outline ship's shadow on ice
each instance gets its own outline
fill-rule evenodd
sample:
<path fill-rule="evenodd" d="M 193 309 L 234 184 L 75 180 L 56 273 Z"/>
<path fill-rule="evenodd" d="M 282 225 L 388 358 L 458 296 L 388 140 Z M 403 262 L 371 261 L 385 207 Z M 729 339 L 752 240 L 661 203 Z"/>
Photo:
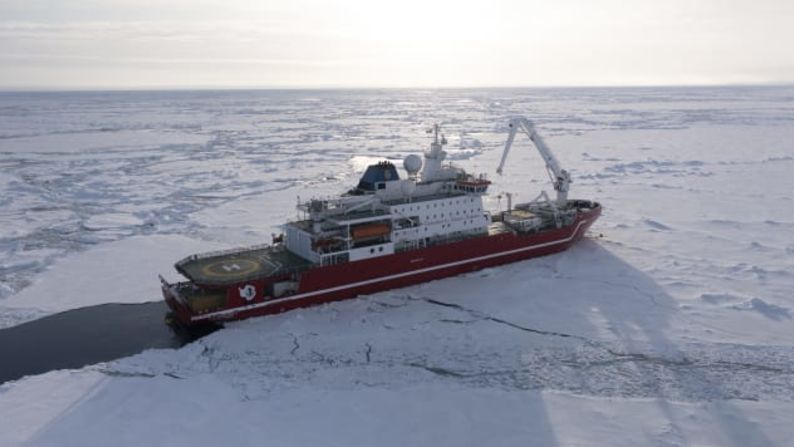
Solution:
<path fill-rule="evenodd" d="M 594 310 L 615 338 L 612 342 L 618 346 L 616 354 L 630 359 L 639 374 L 646 374 L 650 377 L 665 377 L 655 384 L 658 395 L 663 398 L 670 386 L 684 390 L 707 386 L 714 389 L 699 392 L 714 408 L 715 419 L 723 433 L 737 445 L 773 445 L 756 423 L 744 418 L 740 409 L 731 403 L 732 390 L 723 386 L 707 373 L 708 365 L 696 365 L 697 361 L 687 349 L 668 335 L 675 330 L 671 322 L 679 317 L 678 302 L 648 275 L 592 240 L 584 240 L 577 246 L 553 259 L 551 266 L 563 279 L 591 285 L 578 290 L 574 305 Z M 685 437 L 685 430 L 679 429 L 675 421 L 681 419 L 681 415 L 676 415 L 670 399 L 661 398 L 656 401 L 675 435 Z M 594 322 L 579 320 L 568 323 L 573 325 L 594 326 Z M 648 442 L 659 442 L 658 438 Z"/>
<path fill-rule="evenodd" d="M 552 390 L 597 396 L 654 399 L 669 429 L 665 436 L 686 438 L 686 429 L 679 423 L 683 418 L 673 401 L 709 402 L 721 431 L 738 445 L 771 445 L 756 423 L 747 420 L 730 399 L 752 400 L 758 388 L 749 383 L 742 389 L 743 377 L 757 384 L 776 374 L 775 366 L 761 362 L 757 365 L 725 347 L 686 341 L 674 334 L 684 318 L 677 301 L 650 276 L 593 240 L 584 240 L 568 251 L 417 287 L 422 293 L 421 301 L 439 307 L 439 323 L 448 324 L 457 322 L 461 332 L 451 332 L 448 343 L 467 337 L 485 337 L 493 330 L 481 324 L 496 324 L 513 334 L 496 346 L 501 362 L 478 363 L 477 358 L 452 346 L 454 354 L 433 360 L 423 368 L 448 380 L 463 381 L 478 386 L 503 386 L 532 391 L 531 411 L 535 419 L 545 421 L 534 426 L 551 445 L 555 445 L 554 408 L 548 408 L 541 391 Z M 521 349 L 522 361 L 517 365 L 508 359 Z M 648 444 L 663 442 L 656 434 L 649 433 Z"/>

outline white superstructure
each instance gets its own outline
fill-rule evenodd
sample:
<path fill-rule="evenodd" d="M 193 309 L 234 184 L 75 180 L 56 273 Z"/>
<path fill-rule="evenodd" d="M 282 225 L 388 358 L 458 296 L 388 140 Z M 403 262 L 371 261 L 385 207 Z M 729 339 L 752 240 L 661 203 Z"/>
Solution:
<path fill-rule="evenodd" d="M 352 261 L 391 254 L 397 251 L 427 246 L 452 239 L 487 233 L 492 218 L 483 208 L 482 198 L 490 183 L 484 175 L 474 176 L 444 161 L 446 154 L 443 150 L 446 140 L 437 125 L 431 130 L 435 138 L 422 160 L 414 155 L 407 157 L 404 163 L 408 177 L 401 180 L 394 163 L 382 162 L 368 167 L 357 187 L 342 196 L 331 199 L 314 199 L 297 205 L 304 215 L 302 220 L 285 225 L 286 248 L 305 259 L 322 264 Z"/>
<path fill-rule="evenodd" d="M 506 231 L 525 233 L 553 227 L 559 228 L 572 222 L 577 212 L 576 200 L 572 205 L 567 198 L 571 177 L 558 161 L 530 121 L 522 117 L 515 117 L 509 124 L 510 131 L 497 172 L 501 174 L 517 132 L 524 132 L 534 144 L 544 161 L 558 197 L 552 202 L 544 191 L 533 201 L 512 206 L 512 195 L 508 193 L 508 209 L 493 216 L 483 209 L 483 196 L 491 183 L 482 173 L 476 177 L 449 163 L 444 163 L 446 152 L 442 149 L 447 142 L 437 125 L 427 132 L 434 133 L 434 139 L 423 158 L 411 154 L 403 161 L 408 178 L 401 178 L 395 165 L 390 162 L 382 162 L 368 167 L 356 188 L 338 197 L 330 199 L 314 199 L 297 205 L 303 216 L 302 220 L 285 225 L 286 248 L 302 258 L 323 265 L 360 260 L 392 254 L 404 250 L 417 249 L 468 237 Z"/>

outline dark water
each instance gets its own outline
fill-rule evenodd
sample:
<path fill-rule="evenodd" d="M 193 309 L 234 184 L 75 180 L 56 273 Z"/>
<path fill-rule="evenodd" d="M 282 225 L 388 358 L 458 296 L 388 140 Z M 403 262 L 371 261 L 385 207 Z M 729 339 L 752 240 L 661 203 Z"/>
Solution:
<path fill-rule="evenodd" d="M 173 329 L 164 323 L 164 318 L 168 310 L 163 302 L 139 304 L 107 304 L 68 311 L 9 328 L 0 330 L 0 383 L 26 376 L 43 373 L 51 370 L 75 368 L 132 355 L 151 348 L 177 348 L 209 332 L 209 329 L 199 333 Z"/>

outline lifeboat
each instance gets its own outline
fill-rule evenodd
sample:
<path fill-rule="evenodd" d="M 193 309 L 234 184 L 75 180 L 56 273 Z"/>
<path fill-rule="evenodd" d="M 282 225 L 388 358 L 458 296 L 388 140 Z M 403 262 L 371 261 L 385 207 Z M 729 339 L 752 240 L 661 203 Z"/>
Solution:
<path fill-rule="evenodd" d="M 351 236 L 353 240 L 371 239 L 386 236 L 390 234 L 392 228 L 387 224 L 379 223 L 377 224 L 373 224 L 363 225 L 351 228 Z"/>

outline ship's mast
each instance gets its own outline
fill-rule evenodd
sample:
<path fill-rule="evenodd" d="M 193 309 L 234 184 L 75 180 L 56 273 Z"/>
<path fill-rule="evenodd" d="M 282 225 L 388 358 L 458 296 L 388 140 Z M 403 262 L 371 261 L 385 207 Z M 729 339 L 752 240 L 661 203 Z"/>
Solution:
<path fill-rule="evenodd" d="M 442 147 L 448 143 L 444 135 L 440 133 L 441 129 L 440 124 L 434 124 L 433 128 L 429 129 L 427 133 L 434 133 L 434 140 L 430 146 L 430 150 L 424 153 L 424 167 L 422 171 L 421 178 L 423 182 L 431 181 L 435 178 L 437 173 L 441 171 L 443 161 L 446 157 L 446 153 Z"/>

